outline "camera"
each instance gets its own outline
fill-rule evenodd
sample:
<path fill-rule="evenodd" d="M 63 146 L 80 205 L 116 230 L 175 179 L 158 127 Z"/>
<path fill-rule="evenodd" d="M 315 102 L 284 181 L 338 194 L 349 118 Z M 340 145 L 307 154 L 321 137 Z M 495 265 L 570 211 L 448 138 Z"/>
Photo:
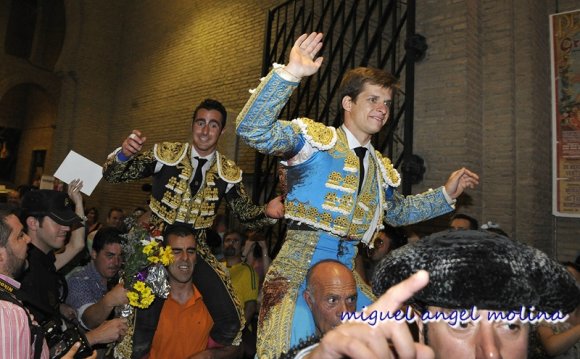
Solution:
<path fill-rule="evenodd" d="M 42 327 L 49 350 L 51 359 L 58 359 L 64 356 L 76 342 L 82 343 L 74 357 L 75 358 L 85 358 L 90 356 L 93 351 L 85 336 L 78 327 L 73 323 L 69 323 L 63 320 L 52 319 L 47 321 L 42 324 Z"/>

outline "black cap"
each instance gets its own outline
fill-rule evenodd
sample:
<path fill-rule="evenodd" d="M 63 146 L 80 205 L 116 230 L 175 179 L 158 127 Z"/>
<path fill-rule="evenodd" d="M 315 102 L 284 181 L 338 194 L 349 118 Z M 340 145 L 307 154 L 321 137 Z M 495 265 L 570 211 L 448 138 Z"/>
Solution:
<path fill-rule="evenodd" d="M 373 291 L 378 295 L 422 268 L 429 272 L 429 284 L 407 301 L 422 306 L 435 306 L 452 309 L 469 308 L 475 306 L 479 309 L 500 310 L 518 310 L 522 306 L 529 307 L 534 306 L 536 310 L 552 313 L 559 310 L 566 314 L 572 311 L 580 304 L 580 291 L 573 278 L 564 267 L 537 249 L 488 231 L 462 230 L 453 230 L 437 233 L 391 252 L 378 264 L 373 281 Z"/>
<path fill-rule="evenodd" d="M 22 215 L 24 219 L 30 216 L 37 217 L 48 216 L 57 223 L 64 226 L 71 226 L 79 223 L 82 221 L 80 217 L 75 214 L 73 202 L 66 193 L 52 190 L 34 190 L 27 193 L 23 198 L 21 203 Z"/>

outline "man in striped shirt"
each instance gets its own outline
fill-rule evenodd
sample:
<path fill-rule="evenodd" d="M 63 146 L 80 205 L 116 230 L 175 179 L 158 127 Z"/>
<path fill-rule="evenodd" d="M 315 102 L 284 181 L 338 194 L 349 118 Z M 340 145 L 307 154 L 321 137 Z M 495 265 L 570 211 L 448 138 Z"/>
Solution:
<path fill-rule="evenodd" d="M 17 216 L 4 209 L 0 209 L 0 358 L 48 358 L 49 354 L 47 345 L 43 339 L 42 332 L 29 315 L 27 311 L 15 295 L 20 287 L 20 283 L 14 279 L 25 268 L 27 253 L 27 246 L 30 240 Z"/>
<path fill-rule="evenodd" d="M 17 296 L 21 284 L 14 279 L 27 267 L 27 248 L 30 238 L 24 231 L 21 222 L 8 205 L 0 205 L 0 358 L 5 359 L 49 359 L 49 349 L 45 340 L 43 332 L 30 313 L 23 305 Z M 76 344 L 62 359 L 72 359 L 79 348 Z M 95 359 L 96 351 L 91 358 Z"/>

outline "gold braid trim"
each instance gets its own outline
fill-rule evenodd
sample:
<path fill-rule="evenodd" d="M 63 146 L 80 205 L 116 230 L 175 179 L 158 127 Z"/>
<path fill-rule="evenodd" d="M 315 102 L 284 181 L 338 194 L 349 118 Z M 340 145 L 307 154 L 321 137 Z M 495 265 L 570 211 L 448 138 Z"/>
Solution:
<path fill-rule="evenodd" d="M 337 136 L 336 129 L 325 125 L 308 118 L 299 118 L 291 121 L 299 126 L 305 138 L 312 146 L 321 150 L 327 150 L 333 147 L 337 140 Z"/>
<path fill-rule="evenodd" d="M 352 270 L 353 275 L 354 275 L 357 286 L 371 301 L 371 302 L 375 302 L 377 299 L 373 293 L 371 288 L 360 276 L 356 270 Z M 352 258 L 354 259 L 356 256 Z"/>
<path fill-rule="evenodd" d="M 224 284 L 237 311 L 240 322 L 240 328 L 232 343 L 232 345 L 236 346 L 241 344 L 242 336 L 242 331 L 245 326 L 244 308 L 241 304 L 232 285 L 229 273 L 221 263 L 215 258 L 206 242 L 206 230 L 201 230 L 198 234 L 198 238 L 196 250 L 197 254 L 201 256 L 211 267 L 220 278 L 223 283 Z"/>
<path fill-rule="evenodd" d="M 114 358 L 118 359 L 123 358 L 131 358 L 133 353 L 133 338 L 135 326 L 136 316 L 135 312 L 135 308 L 132 308 L 130 313 L 127 319 L 127 323 L 128 327 L 126 332 L 123 338 L 119 343 L 114 346 Z"/>
<path fill-rule="evenodd" d="M 306 276 L 314 252 L 318 241 L 318 233 L 311 231 L 289 230 L 285 241 L 278 255 L 271 265 L 268 271 L 263 288 L 263 302 L 260 310 L 258 322 L 257 353 L 258 358 L 263 359 L 278 358 L 281 353 L 287 352 L 290 348 L 290 341 L 292 325 L 297 297 L 300 295 L 299 289 Z"/>
<path fill-rule="evenodd" d="M 392 187 L 398 187 L 402 181 L 398 172 L 394 167 L 391 161 L 388 157 L 384 157 L 379 151 L 375 151 L 376 156 L 379 167 L 380 168 L 383 179 L 385 182 L 383 185 L 385 188 L 387 184 Z"/>
<path fill-rule="evenodd" d="M 234 161 L 230 160 L 220 153 L 216 151 L 217 167 L 219 176 L 225 181 L 233 184 L 241 182 L 242 178 L 242 170 L 238 167 Z"/>
<path fill-rule="evenodd" d="M 155 158 L 160 162 L 164 164 L 169 166 L 173 166 L 180 162 L 188 152 L 189 143 L 173 142 L 164 142 L 159 144 L 155 144 L 153 149 Z"/>

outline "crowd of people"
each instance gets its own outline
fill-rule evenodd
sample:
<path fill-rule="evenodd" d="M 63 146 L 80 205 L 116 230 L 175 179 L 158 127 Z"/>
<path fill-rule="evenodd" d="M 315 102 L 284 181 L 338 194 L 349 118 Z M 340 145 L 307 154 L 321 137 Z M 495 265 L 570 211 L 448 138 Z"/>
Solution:
<path fill-rule="evenodd" d="M 101 224 L 97 207 L 84 208 L 81 180 L 69 182 L 66 191 L 32 189 L 0 206 L 0 358 L 115 357 L 117 343 L 130 337 L 130 358 L 457 358 L 580 358 L 580 259 L 560 265 L 540 251 L 512 239 L 491 221 L 481 227 L 476 219 L 463 213 L 452 214 L 448 230 L 413 241 L 402 227 L 453 212 L 458 196 L 479 184 L 479 176 L 464 167 L 452 173 L 442 187 L 409 197 L 396 192 L 401 178 L 389 159 L 373 148 L 371 138 L 386 124 L 397 88 L 396 78 L 381 69 L 355 68 L 345 73 L 340 89 L 343 125 L 335 129 L 304 117 L 289 121 L 278 120 L 280 112 L 302 79 L 316 73 L 321 66 L 322 33 L 310 33 L 297 38 L 286 66 L 276 67 L 261 82 L 236 120 L 236 134 L 256 151 L 280 157 L 284 187 L 281 194 L 264 205 L 252 202 L 242 183 L 242 170 L 216 148 L 227 121 L 226 109 L 218 100 L 206 99 L 194 109 L 191 124 L 192 142 L 161 142 L 148 147 L 145 134 L 136 128 L 104 162 L 104 180 L 117 184 L 152 177 L 148 208 L 136 208 L 130 213 L 112 206 Z M 144 226 L 171 249 L 173 261 L 166 266 L 168 296 L 156 296 L 149 305 L 137 308 L 129 319 L 118 310 L 129 305 L 128 290 L 120 278 L 127 260 L 123 249 L 132 226 Z M 262 230 L 284 219 L 288 227 L 280 251 L 275 254 Z M 225 217 L 219 208 L 223 199 L 234 219 Z"/>

